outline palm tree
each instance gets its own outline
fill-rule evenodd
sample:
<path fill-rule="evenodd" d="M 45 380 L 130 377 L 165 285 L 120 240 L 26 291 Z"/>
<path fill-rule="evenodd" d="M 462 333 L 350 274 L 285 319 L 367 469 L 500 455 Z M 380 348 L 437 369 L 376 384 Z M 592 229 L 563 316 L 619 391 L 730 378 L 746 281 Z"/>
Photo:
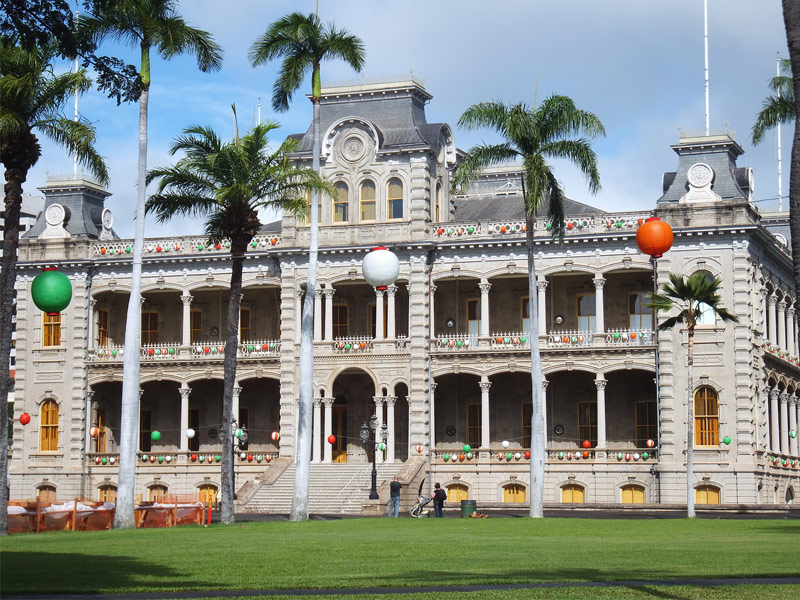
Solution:
<path fill-rule="evenodd" d="M 668 318 L 657 327 L 660 331 L 668 330 L 680 323 L 685 324 L 688 335 L 687 358 L 687 377 L 688 381 L 686 458 L 687 480 L 687 517 L 695 518 L 695 502 L 693 482 L 694 476 L 693 462 L 694 434 L 694 396 L 692 372 L 693 362 L 694 334 L 698 319 L 704 311 L 710 311 L 724 321 L 738 322 L 739 318 L 721 306 L 722 299 L 718 292 L 722 282 L 719 278 L 714 278 L 701 270 L 687 277 L 673 273 L 669 274 L 670 283 L 664 284 L 663 293 L 652 293 L 647 306 L 656 310 L 669 311 L 677 307 L 680 312 L 676 315 Z"/>
<path fill-rule="evenodd" d="M 795 108 L 793 84 L 791 73 L 791 63 L 787 58 L 780 61 L 781 74 L 770 79 L 769 87 L 775 93 L 764 99 L 762 108 L 752 129 L 752 141 L 755 146 L 761 143 L 767 130 L 794 120 L 795 116 Z"/>
<path fill-rule="evenodd" d="M 131 528 L 135 527 L 134 514 L 135 460 L 138 443 L 141 318 L 140 299 L 146 192 L 148 105 L 151 79 L 150 66 L 150 51 L 154 48 L 162 58 L 168 60 L 177 55 L 189 52 L 194 54 L 201 71 L 218 70 L 221 64 L 220 50 L 207 32 L 191 27 L 176 13 L 176 0 L 120 0 L 110 3 L 98 3 L 96 14 L 78 19 L 81 33 L 98 43 L 107 37 L 140 48 L 141 62 L 140 70 L 141 88 L 139 99 L 139 133 L 137 197 L 130 294 L 127 312 L 121 407 L 120 463 L 117 500 L 114 528 Z"/>
<path fill-rule="evenodd" d="M 237 134 L 233 142 L 224 144 L 211 128 L 196 126 L 188 127 L 170 148 L 170 153 L 183 152 L 187 155 L 171 167 L 153 169 L 148 174 L 148 183 L 157 180 L 157 192 L 147 200 L 146 210 L 155 214 L 159 222 L 163 222 L 177 215 L 206 217 L 205 230 L 211 244 L 229 239 L 232 261 L 232 266 L 227 313 L 224 371 L 221 484 L 222 497 L 221 518 L 224 524 L 234 523 L 233 452 L 231 425 L 238 342 L 238 333 L 243 263 L 247 247 L 260 228 L 258 209 L 268 207 L 277 208 L 300 214 L 306 210 L 305 194 L 307 190 L 328 190 L 311 169 L 293 167 L 289 155 L 297 148 L 297 139 L 287 139 L 276 151 L 270 151 L 267 134 L 279 126 L 273 123 L 256 126 L 251 133 L 240 139 Z"/>
<path fill-rule="evenodd" d="M 23 185 L 29 171 L 39 159 L 41 150 L 37 134 L 47 137 L 75 154 L 80 162 L 84 165 L 104 183 L 108 183 L 108 174 L 104 162 L 94 149 L 95 129 L 88 121 L 68 119 L 62 111 L 64 104 L 77 90 L 82 93 L 91 86 L 84 70 L 55 76 L 49 63 L 57 56 L 55 45 L 35 46 L 29 50 L 22 49 L 13 38 L 3 37 L 0 41 L 0 147 L 0 160 L 5 168 L 5 183 L 2 265 L 0 271 L 0 384 L 0 482 L 6 482 L 8 463 L 6 449 L 8 445 L 8 405 L 6 401 L 10 388 L 9 364 L 12 339 L 12 322 L 14 310 L 16 267 Z M 7 509 L 7 488 L 4 483 L 0 488 L 0 536 L 8 532 Z"/>
<path fill-rule="evenodd" d="M 578 109 L 570 98 L 553 94 L 539 106 L 530 107 L 522 102 L 509 107 L 500 102 L 486 102 L 473 105 L 459 118 L 459 125 L 467 129 L 491 126 L 505 139 L 502 143 L 490 145 L 484 144 L 472 148 L 463 162 L 458 166 L 453 182 L 453 190 L 462 189 L 488 166 L 521 158 L 523 170 L 522 181 L 523 199 L 526 213 L 529 279 L 529 307 L 531 334 L 532 427 L 530 472 L 531 488 L 530 517 L 543 518 L 545 446 L 545 428 L 543 406 L 543 380 L 538 335 L 537 295 L 533 237 L 535 217 L 546 203 L 554 237 L 562 239 L 564 231 L 564 193 L 546 159 L 551 158 L 571 160 L 583 172 L 593 193 L 600 189 L 600 185 L 595 154 L 588 139 L 573 137 L 582 133 L 590 138 L 606 134 L 602 124 L 594 114 Z"/>
<path fill-rule="evenodd" d="M 312 131 L 312 169 L 318 174 L 320 170 L 321 139 L 320 135 L 321 63 L 326 60 L 341 59 L 359 72 L 364 64 L 364 47 L 360 39 L 344 30 L 339 30 L 331 23 L 323 25 L 317 15 L 294 12 L 271 24 L 267 30 L 250 48 L 249 57 L 252 65 L 256 66 L 278 58 L 284 58 L 278 77 L 273 87 L 272 106 L 277 111 L 286 111 L 293 94 L 298 90 L 310 69 L 312 78 L 311 100 L 313 108 Z M 310 209 L 310 238 L 308 272 L 301 324 L 299 390 L 300 394 L 296 452 L 296 467 L 295 486 L 290 518 L 294 521 L 309 519 L 308 499 L 312 428 L 314 291 L 316 279 L 318 244 L 318 193 L 314 193 Z"/>

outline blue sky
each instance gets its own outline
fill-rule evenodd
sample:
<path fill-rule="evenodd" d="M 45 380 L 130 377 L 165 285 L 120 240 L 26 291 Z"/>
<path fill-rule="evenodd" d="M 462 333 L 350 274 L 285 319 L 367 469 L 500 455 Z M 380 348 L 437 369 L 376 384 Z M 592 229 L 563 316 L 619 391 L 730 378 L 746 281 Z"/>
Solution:
<path fill-rule="evenodd" d="M 540 98 L 553 93 L 571 96 L 579 107 L 596 113 L 605 125 L 607 136 L 595 142 L 603 190 L 592 197 L 580 175 L 567 164 L 553 164 L 568 196 L 609 211 L 652 208 L 661 194 L 661 173 L 675 169 L 678 159 L 669 146 L 678 141 L 679 132 L 704 130 L 703 0 L 396 0 L 319 0 L 320 17 L 361 36 L 366 48 L 365 78 L 405 77 L 412 71 L 434 97 L 427 107 L 428 121 L 451 123 L 458 146 L 466 151 L 474 144 L 498 139 L 489 131 L 465 132 L 454 125 L 464 110 L 473 103 L 488 100 L 532 102 L 538 74 Z M 250 68 L 247 49 L 274 20 L 293 10 L 314 11 L 316 0 L 182 0 L 179 11 L 189 24 L 209 31 L 225 51 L 221 72 L 201 73 L 191 57 L 180 57 L 169 62 L 153 57 L 148 167 L 171 165 L 168 149 L 174 137 L 190 124 L 212 125 L 222 136 L 232 137 L 231 104 L 236 103 L 241 125 L 249 126 L 260 97 L 262 119 L 281 122 L 276 138 L 306 130 L 310 124 L 309 80 L 295 97 L 288 112 L 274 115 L 269 102 L 278 64 Z M 775 132 L 756 148 L 749 141 L 749 133 L 775 70 L 776 55 L 787 56 L 780 0 L 709 0 L 710 110 L 712 130 L 729 128 L 745 151 L 738 164 L 755 169 L 755 198 L 761 211 L 777 210 L 777 157 Z M 132 237 L 137 154 L 138 106 L 117 105 L 94 90 L 80 99 L 80 111 L 98 126 L 98 148 L 109 164 L 112 180 L 106 205 L 113 210 L 118 235 Z M 42 157 L 29 174 L 24 190 L 35 195 L 50 175 L 72 173 L 72 158 L 44 141 Z M 174 222 L 160 225 L 148 218 L 146 236 L 202 231 L 200 223 Z M 359 79 L 359 75 L 338 61 L 323 65 L 323 82 Z M 783 195 L 787 195 L 791 130 L 783 127 Z M 138 65 L 137 52 L 108 44 L 102 49 Z"/>

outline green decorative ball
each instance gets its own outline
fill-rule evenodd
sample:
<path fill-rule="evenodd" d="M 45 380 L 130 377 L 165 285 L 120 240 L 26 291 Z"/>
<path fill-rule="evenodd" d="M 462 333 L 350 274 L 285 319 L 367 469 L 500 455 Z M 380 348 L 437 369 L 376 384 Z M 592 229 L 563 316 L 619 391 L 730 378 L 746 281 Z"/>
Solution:
<path fill-rule="evenodd" d="M 553 223 L 550 222 L 546 223 L 546 229 L 552 229 L 552 224 Z"/>
<path fill-rule="evenodd" d="M 242 437 L 243 433 L 242 429 L 236 429 L 234 434 L 236 438 L 240 439 Z"/>
<path fill-rule="evenodd" d="M 466 458 L 471 460 L 473 457 L 473 453 L 471 452 L 467 452 L 466 454 Z"/>
<path fill-rule="evenodd" d="M 563 451 L 562 451 L 558 453 L 558 457 L 559 459 L 563 459 L 565 455 Z"/>
<path fill-rule="evenodd" d="M 465 444 L 463 447 L 463 451 L 466 453 L 471 451 L 471 447 L 469 444 Z"/>
<path fill-rule="evenodd" d="M 463 346 L 463 342 L 462 340 L 458 340 L 456 343 L 456 344 L 458 347 L 462 347 Z"/>
<path fill-rule="evenodd" d="M 617 459 L 621 461 L 624 456 L 622 452 L 618 452 L 617 455 Z"/>
<path fill-rule="evenodd" d="M 450 455 L 451 454 L 448 453 L 444 454 L 443 458 L 445 461 L 449 461 L 450 459 Z"/>
<path fill-rule="evenodd" d="M 148 455 L 144 454 L 145 455 L 142 455 L 141 459 L 143 462 L 147 462 L 149 459 Z"/>
<path fill-rule="evenodd" d="M 221 457 L 220 455 L 216 455 L 214 458 L 214 459 L 216 462 L 220 462 L 221 461 Z"/>
<path fill-rule="evenodd" d="M 103 457 L 101 461 L 104 465 L 108 463 L 108 459 L 107 457 Z"/>
<path fill-rule="evenodd" d="M 31 293 L 34 302 L 37 307 L 44 312 L 49 313 L 59 313 L 68 306 L 72 295 L 72 287 L 69 278 L 63 273 L 55 269 L 46 269 L 32 280 Z"/>
<path fill-rule="evenodd" d="M 520 339 L 522 343 L 527 343 L 528 340 L 527 337 L 521 337 Z"/>
<path fill-rule="evenodd" d="M 619 333 L 615 333 L 614 332 L 613 337 L 615 340 L 619 340 L 620 339 L 620 335 Z"/>
<path fill-rule="evenodd" d="M 132 250 L 131 246 L 126 246 L 125 248 L 125 252 L 128 253 L 130 253 Z"/>
<path fill-rule="evenodd" d="M 159 463 L 163 463 L 164 461 L 164 457 L 159 455 L 157 459 Z"/>
<path fill-rule="evenodd" d="M 173 348 L 169 348 L 168 352 L 170 355 L 174 355 L 175 353 L 175 349 Z"/>
<path fill-rule="evenodd" d="M 797 436 L 797 431 L 793 430 L 790 430 L 789 433 L 789 437 L 792 438 L 796 438 Z"/>
<path fill-rule="evenodd" d="M 467 228 L 467 232 L 469 233 L 473 233 L 475 230 L 475 228 L 471 226 Z"/>
<path fill-rule="evenodd" d="M 350 350 L 352 346 L 350 345 L 352 344 L 348 343 L 344 345 L 346 350 Z"/>
<path fill-rule="evenodd" d="M 511 452 L 507 452 L 509 453 L 506 453 L 506 459 L 510 461 L 512 459 L 513 455 Z"/>
<path fill-rule="evenodd" d="M 157 441 L 161 439 L 161 432 L 156 430 L 151 432 L 151 438 L 153 441 Z"/>
<path fill-rule="evenodd" d="M 649 457 L 649 453 L 645 451 L 646 452 L 642 452 L 641 457 L 643 460 L 647 460 Z"/>
<path fill-rule="evenodd" d="M 725 445 L 729 445 L 731 443 L 731 439 L 729 436 L 725 436 L 722 441 Z"/>

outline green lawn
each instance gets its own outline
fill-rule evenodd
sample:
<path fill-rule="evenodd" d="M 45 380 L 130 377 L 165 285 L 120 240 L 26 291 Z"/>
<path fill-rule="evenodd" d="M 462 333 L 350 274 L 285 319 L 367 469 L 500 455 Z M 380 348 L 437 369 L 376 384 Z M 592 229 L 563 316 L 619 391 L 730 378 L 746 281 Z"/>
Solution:
<path fill-rule="evenodd" d="M 188 527 L 170 529 L 16 535 L 2 539 L 0 550 L 0 594 L 42 594 L 184 590 L 390 587 L 648 579 L 790 576 L 800 575 L 800 520 L 703 520 L 483 519 L 375 519 L 250 523 L 232 526 Z M 604 590 L 568 589 L 498 592 L 496 597 L 535 598 L 648 597 L 642 589 Z M 677 588 L 664 588 L 663 598 L 724 598 L 723 588 L 680 593 Z M 752 598 L 786 597 L 787 587 L 756 586 Z M 736 588 L 736 597 L 749 598 L 744 588 Z M 490 593 L 482 592 L 474 597 L 491 598 Z M 450 595 L 436 593 L 437 600 Z M 415 599 L 435 596 L 419 594 Z"/>

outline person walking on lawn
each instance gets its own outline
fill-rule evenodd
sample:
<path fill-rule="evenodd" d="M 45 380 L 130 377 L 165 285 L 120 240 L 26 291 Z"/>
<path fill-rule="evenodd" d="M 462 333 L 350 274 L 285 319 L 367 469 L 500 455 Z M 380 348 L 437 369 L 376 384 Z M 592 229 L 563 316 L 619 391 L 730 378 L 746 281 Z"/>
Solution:
<path fill-rule="evenodd" d="M 443 514 L 442 512 L 444 503 L 447 498 L 447 493 L 443 490 L 441 488 L 440 484 L 437 482 L 434 486 L 435 489 L 432 495 L 433 499 L 435 514 L 435 518 L 442 518 Z"/>

